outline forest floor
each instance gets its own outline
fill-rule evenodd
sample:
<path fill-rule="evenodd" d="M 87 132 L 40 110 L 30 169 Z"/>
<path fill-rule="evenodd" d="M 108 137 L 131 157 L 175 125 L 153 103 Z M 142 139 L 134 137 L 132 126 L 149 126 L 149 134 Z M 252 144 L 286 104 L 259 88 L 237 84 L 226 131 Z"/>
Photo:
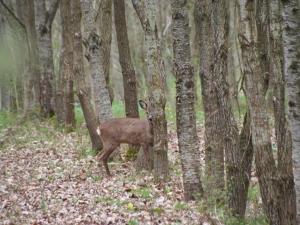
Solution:
<path fill-rule="evenodd" d="M 110 163 L 110 167 L 113 174 L 111 178 L 106 177 L 103 170 L 93 156 L 89 147 L 89 141 L 84 126 L 76 131 L 68 134 L 56 128 L 49 122 L 32 121 L 10 129 L 11 136 L 0 147 L 0 224 L 18 224 L 22 225 L 29 224 L 35 225 L 40 224 L 123 224 L 135 225 L 140 224 L 222 224 L 204 210 L 205 206 L 198 202 L 183 202 L 183 191 L 181 181 L 181 171 L 177 146 L 176 132 L 169 133 L 170 180 L 163 185 L 154 183 L 152 174 L 147 172 L 137 173 L 132 162 L 119 161 Z M 4 128 L 3 133 L 8 132 Z"/>

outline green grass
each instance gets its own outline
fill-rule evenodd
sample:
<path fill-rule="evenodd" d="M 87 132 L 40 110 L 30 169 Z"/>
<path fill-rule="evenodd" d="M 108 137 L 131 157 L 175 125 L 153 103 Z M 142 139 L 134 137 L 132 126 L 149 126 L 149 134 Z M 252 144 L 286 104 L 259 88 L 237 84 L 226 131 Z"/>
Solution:
<path fill-rule="evenodd" d="M 148 199 L 152 198 L 153 196 L 152 191 L 151 189 L 147 187 L 142 187 L 144 188 L 139 188 L 133 191 L 139 198 Z"/>
<path fill-rule="evenodd" d="M 188 209 L 188 207 L 186 203 L 182 202 L 176 202 L 175 207 L 174 205 L 175 210 L 180 211 Z"/>
<path fill-rule="evenodd" d="M 248 199 L 253 202 L 257 203 L 259 200 L 260 193 L 259 186 L 257 185 L 254 186 L 252 185 L 249 186 L 248 195 Z"/>
<path fill-rule="evenodd" d="M 1 130 L 13 125 L 13 123 L 14 125 L 17 119 L 17 114 L 11 112 L 1 111 L 0 114 L 0 132 Z"/>
<path fill-rule="evenodd" d="M 97 155 L 97 151 L 91 148 L 81 148 L 79 154 L 81 159 L 82 158 L 88 158 L 86 157 L 91 156 L 93 157 Z"/>
<path fill-rule="evenodd" d="M 128 225 L 137 225 L 140 223 L 136 220 L 132 219 L 128 221 Z"/>

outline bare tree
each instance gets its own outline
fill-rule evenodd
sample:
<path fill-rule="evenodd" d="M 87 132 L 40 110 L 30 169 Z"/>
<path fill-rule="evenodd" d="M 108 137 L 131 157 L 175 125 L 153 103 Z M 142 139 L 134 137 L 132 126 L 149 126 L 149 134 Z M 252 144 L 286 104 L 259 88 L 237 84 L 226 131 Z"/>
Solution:
<path fill-rule="evenodd" d="M 132 0 L 132 2 L 143 28 L 145 36 L 145 43 L 147 50 L 147 64 L 148 70 L 147 77 L 147 81 L 149 85 L 149 110 L 153 116 L 154 115 L 153 119 L 154 145 L 153 149 L 154 153 L 154 175 L 157 180 L 166 179 L 168 175 L 168 170 L 167 139 L 168 141 L 167 132 L 167 124 L 165 114 L 165 106 L 166 102 L 165 95 L 165 72 L 159 44 L 156 21 L 157 9 L 156 1 L 152 0 L 145 0 L 143 5 L 140 0 Z"/>
<path fill-rule="evenodd" d="M 196 121 L 194 103 L 195 103 L 194 76 L 193 66 L 191 64 L 191 57 L 189 23 L 187 5 L 187 1 L 177 0 L 172 0 L 171 5 L 172 9 L 173 27 L 172 25 L 174 60 L 174 69 L 176 76 L 176 91 L 177 89 L 176 100 L 177 132 L 179 149 L 181 156 L 181 160 L 183 175 L 184 196 L 186 200 L 190 200 L 195 199 L 196 196 L 203 193 L 199 160 L 199 150 L 198 139 L 196 129 Z"/>
<path fill-rule="evenodd" d="M 131 61 L 131 57 L 128 38 L 127 31 L 126 19 L 125 14 L 125 7 L 124 0 L 114 0 L 114 14 L 116 30 L 118 44 L 119 58 L 120 63 L 122 70 L 123 77 L 124 93 L 125 107 L 126 117 L 133 117 L 131 118 L 139 117 L 137 102 L 137 98 L 136 79 L 135 71 L 133 65 Z"/>
<path fill-rule="evenodd" d="M 66 127 L 71 128 L 75 126 L 74 98 L 73 87 L 73 33 L 73 29 L 71 25 L 72 21 L 70 8 L 71 4 L 70 0 L 66 0 L 61 2 L 60 9 L 62 28 L 62 44 L 61 57 L 62 63 L 61 74 L 62 72 L 61 79 L 61 84 L 57 92 L 61 91 L 62 95 L 57 99 L 63 102 L 61 109 L 56 110 L 63 110 L 62 116 L 63 114 L 63 122 L 65 123 Z"/>
<path fill-rule="evenodd" d="M 228 27 L 225 26 L 228 24 L 226 5 L 224 1 L 212 2 L 208 1 L 195 1 L 195 13 L 196 29 L 199 37 L 200 59 L 200 76 L 201 80 L 203 101 L 205 117 L 205 154 L 206 174 L 209 186 L 213 185 L 218 190 L 223 190 L 225 186 L 224 175 L 224 150 L 229 157 L 237 147 L 237 131 L 236 123 L 233 116 L 229 94 L 229 86 L 227 82 L 227 39 Z"/>
<path fill-rule="evenodd" d="M 300 224 L 300 141 L 300 122 L 299 118 L 300 112 L 300 100 L 299 96 L 300 88 L 299 84 L 300 64 L 300 2 L 296 0 L 285 0 L 287 1 L 282 1 L 283 5 L 283 33 L 284 63 L 284 75 L 286 79 L 286 84 L 288 96 L 288 101 L 289 121 L 291 129 L 292 137 L 292 154 L 294 165 L 294 177 L 296 193 L 297 213 L 297 223 Z"/>
<path fill-rule="evenodd" d="M 124 95 L 125 105 L 125 109 L 126 117 L 137 118 L 139 117 L 137 102 L 137 88 L 136 75 L 131 58 L 130 49 L 127 31 L 126 17 L 125 12 L 125 5 L 124 0 L 114 0 L 114 15 L 116 31 L 117 40 L 118 44 L 119 60 L 121 66 L 123 78 Z M 143 150 L 138 153 L 136 166 L 139 169 L 145 168 L 150 170 L 153 164 L 151 163 L 147 163 Z M 129 152 L 135 152 L 138 150 L 136 145 L 129 148 Z M 153 161 L 153 154 L 150 154 L 151 161 Z"/>
<path fill-rule="evenodd" d="M 93 2 L 89 0 L 82 0 L 81 4 L 83 16 L 84 32 L 84 37 L 83 42 L 85 46 L 86 50 L 85 55 L 89 63 L 91 76 L 93 81 L 93 86 L 95 105 L 95 110 L 98 118 L 100 122 L 105 121 L 112 118 L 111 100 L 110 99 L 108 88 L 105 78 L 104 56 L 100 50 L 102 43 L 102 39 L 97 32 L 95 24 L 95 20 L 96 12 L 93 7 Z"/>
<path fill-rule="evenodd" d="M 73 44 L 73 58 L 74 62 L 73 67 L 75 81 L 76 87 L 76 92 L 81 105 L 86 123 L 89 133 L 92 144 L 92 148 L 96 150 L 102 149 L 102 143 L 99 135 L 97 132 L 98 120 L 95 114 L 91 103 L 87 85 L 85 81 L 85 76 L 83 68 L 83 54 L 82 43 L 81 22 L 82 14 L 81 9 L 80 0 L 72 0 L 71 3 L 72 15 L 72 19 L 73 23 L 72 25 L 74 33 L 73 34 L 74 41 Z"/>
<path fill-rule="evenodd" d="M 96 19 L 98 22 L 98 26 L 100 41 L 101 41 L 100 50 L 101 61 L 100 62 L 103 66 L 106 82 L 111 102 L 112 103 L 114 96 L 113 90 L 110 83 L 110 64 L 111 54 L 112 30 L 112 0 L 99 0 L 99 6 L 97 14 Z"/>
<path fill-rule="evenodd" d="M 264 21 L 266 21 L 264 26 L 268 29 L 263 33 L 268 33 L 268 52 L 267 57 L 270 62 L 269 72 L 271 76 L 270 79 L 273 84 L 273 96 L 274 118 L 274 122 L 278 156 L 278 166 L 277 164 L 278 177 L 280 177 L 280 182 L 278 182 L 279 190 L 281 198 L 281 217 L 285 219 L 284 223 L 289 224 L 295 222 L 296 212 L 296 196 L 294 184 L 292 150 L 292 141 L 290 129 L 287 122 L 285 106 L 286 102 L 286 94 L 283 70 L 283 60 L 282 25 L 282 18 L 281 14 L 282 8 L 282 3 L 278 0 L 270 0 L 266 2 Z"/>
<path fill-rule="evenodd" d="M 35 28 L 35 17 L 34 4 L 34 0 L 25 0 L 24 21 L 26 29 L 27 40 L 28 44 L 28 56 L 31 60 L 28 60 L 29 67 L 28 76 L 25 82 L 24 105 L 25 112 L 28 113 L 32 112 L 39 103 L 40 82 L 39 77 L 38 63 L 38 59 L 37 38 Z"/>
<path fill-rule="evenodd" d="M 266 1 L 250 1 L 240 0 L 241 16 L 241 22 L 239 32 L 239 39 L 241 46 L 242 52 L 243 70 L 245 78 L 246 94 L 248 99 L 250 112 L 252 141 L 254 152 L 256 168 L 264 209 L 268 219 L 271 224 L 296 224 L 295 218 L 292 211 L 286 214 L 284 207 L 287 207 L 287 198 L 281 196 L 280 189 L 280 185 L 282 181 L 275 182 L 278 178 L 277 170 L 273 156 L 270 135 L 270 130 L 265 96 L 267 79 L 265 71 L 267 70 L 266 65 L 268 62 L 264 63 L 260 62 L 266 58 L 261 58 L 266 41 L 263 35 L 267 35 L 267 32 L 262 32 L 266 23 L 264 20 L 264 9 L 266 6 Z"/>
<path fill-rule="evenodd" d="M 59 0 L 51 0 L 49 8 L 47 11 L 46 4 L 46 0 L 35 0 L 35 19 L 38 44 L 39 63 L 40 67 L 41 85 L 40 98 L 43 116 L 48 117 L 54 114 L 53 84 L 54 74 L 53 53 L 52 44 L 52 32 L 51 30 L 53 21 L 60 2 Z"/>
<path fill-rule="evenodd" d="M 198 40 L 200 55 L 200 73 L 202 96 L 204 108 L 205 120 L 205 174 L 207 178 L 214 174 L 211 179 L 215 179 L 215 181 L 219 187 L 224 188 L 224 156 L 223 149 L 217 146 L 221 144 L 215 143 L 212 139 L 216 133 L 219 129 L 213 130 L 217 127 L 212 126 L 213 122 L 218 115 L 215 103 L 216 99 L 215 93 L 209 89 L 210 64 L 212 63 L 212 46 L 210 42 L 212 30 L 211 29 L 210 22 L 212 6 L 210 2 L 206 0 L 204 1 L 196 0 L 195 3 L 194 10 L 197 36 L 199 41 Z M 214 154 L 215 157 L 219 157 L 221 160 L 216 168 L 212 168 L 212 156 L 214 150 L 219 148 L 220 152 Z M 216 170 L 215 174 L 212 170 Z M 220 139 L 216 140 L 219 141 Z"/>

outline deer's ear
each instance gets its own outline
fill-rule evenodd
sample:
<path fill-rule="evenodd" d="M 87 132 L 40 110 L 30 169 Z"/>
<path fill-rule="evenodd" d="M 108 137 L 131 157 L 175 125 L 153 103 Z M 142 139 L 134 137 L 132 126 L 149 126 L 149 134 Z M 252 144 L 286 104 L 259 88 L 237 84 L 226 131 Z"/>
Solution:
<path fill-rule="evenodd" d="M 142 109 L 146 110 L 147 108 L 147 103 L 145 101 L 141 100 L 139 100 L 139 104 Z"/>

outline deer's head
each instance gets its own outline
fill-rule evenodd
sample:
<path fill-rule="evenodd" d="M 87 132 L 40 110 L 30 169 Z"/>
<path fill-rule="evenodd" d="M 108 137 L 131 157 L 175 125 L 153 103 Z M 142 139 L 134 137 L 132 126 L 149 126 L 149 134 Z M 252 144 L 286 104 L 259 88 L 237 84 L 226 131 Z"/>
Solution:
<path fill-rule="evenodd" d="M 143 100 L 139 100 L 139 104 L 142 109 L 146 112 L 147 119 L 149 123 L 150 124 L 152 125 L 153 120 L 153 116 L 150 112 L 148 106 L 148 104 Z"/>

